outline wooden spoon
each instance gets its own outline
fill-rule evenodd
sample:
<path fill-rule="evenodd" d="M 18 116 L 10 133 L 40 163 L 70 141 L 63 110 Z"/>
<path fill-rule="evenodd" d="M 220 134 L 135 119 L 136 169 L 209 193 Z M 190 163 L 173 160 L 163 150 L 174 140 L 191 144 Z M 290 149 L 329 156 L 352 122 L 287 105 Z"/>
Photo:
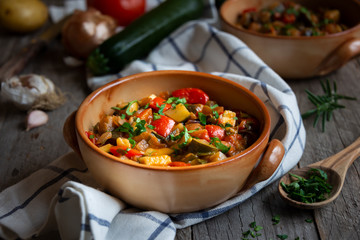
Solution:
<path fill-rule="evenodd" d="M 285 175 L 280 179 L 278 189 L 281 196 L 283 200 L 287 202 L 292 206 L 304 209 L 313 209 L 322 207 L 336 199 L 340 193 L 343 186 L 346 175 L 348 169 L 351 165 L 360 155 L 360 137 L 356 141 L 346 148 L 334 155 L 318 162 L 314 163 L 302 168 L 290 171 L 292 173 L 298 175 L 302 177 L 306 177 L 308 171 L 312 168 L 317 168 L 322 170 L 326 172 L 328 176 L 328 183 L 332 185 L 333 188 L 330 194 L 326 200 L 319 202 L 311 203 L 307 203 L 299 202 L 288 197 L 286 192 L 283 189 L 280 184 L 282 181 L 286 184 L 292 183 L 289 174 Z"/>

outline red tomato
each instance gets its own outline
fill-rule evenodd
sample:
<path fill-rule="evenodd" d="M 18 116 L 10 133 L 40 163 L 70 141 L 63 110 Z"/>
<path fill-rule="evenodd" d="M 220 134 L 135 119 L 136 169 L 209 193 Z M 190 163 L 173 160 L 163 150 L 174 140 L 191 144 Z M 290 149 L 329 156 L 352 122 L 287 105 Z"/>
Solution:
<path fill-rule="evenodd" d="M 171 105 L 164 102 L 166 102 L 166 100 L 160 97 L 155 97 L 155 98 L 151 100 L 149 104 L 150 108 L 154 109 L 154 110 L 158 111 L 160 106 L 165 103 L 165 106 L 163 110 L 163 112 L 164 112 L 172 107 L 171 106 Z"/>
<path fill-rule="evenodd" d="M 209 142 L 210 142 L 210 139 L 208 131 L 205 129 L 201 129 L 190 133 L 191 136 L 197 138 L 203 139 Z"/>
<path fill-rule="evenodd" d="M 242 11 L 244 12 L 241 13 L 245 14 L 244 13 L 252 12 L 256 12 L 256 8 L 254 7 L 250 8 L 248 8 Z"/>
<path fill-rule="evenodd" d="M 94 133 L 91 131 L 85 131 L 85 133 L 86 135 L 93 144 L 96 144 L 96 139 Z"/>
<path fill-rule="evenodd" d="M 150 124 L 153 117 L 152 114 L 152 110 L 151 108 L 147 108 L 137 115 L 137 117 L 141 119 L 141 120 L 145 120 L 148 124 Z"/>
<path fill-rule="evenodd" d="M 257 120 L 253 118 L 244 118 L 246 119 L 241 119 L 241 121 L 239 125 L 239 129 L 241 130 L 245 129 L 250 130 L 255 130 L 257 129 L 259 124 Z"/>
<path fill-rule="evenodd" d="M 135 157 L 136 156 L 140 156 L 144 154 L 135 149 L 129 149 L 128 151 L 126 147 L 116 146 L 114 146 L 110 148 L 110 151 L 114 156 L 118 157 L 122 155 L 124 155 L 129 158 Z M 123 154 L 124 153 L 126 154 Z"/>
<path fill-rule="evenodd" d="M 293 14 L 284 14 L 283 19 L 282 18 L 283 22 L 284 22 L 288 24 L 290 24 L 296 21 L 296 16 Z"/>
<path fill-rule="evenodd" d="M 168 164 L 168 166 L 175 167 L 192 166 L 191 165 L 191 164 L 179 161 L 174 161 L 176 162 L 172 162 Z"/>
<path fill-rule="evenodd" d="M 163 115 L 159 115 L 160 117 L 159 119 L 153 120 L 151 125 L 155 126 L 154 127 L 154 130 L 160 135 L 164 137 L 166 137 L 170 134 L 172 129 L 175 124 L 175 121 L 172 119 L 168 117 Z"/>
<path fill-rule="evenodd" d="M 185 98 L 188 104 L 195 104 L 199 103 L 200 104 L 204 104 L 209 100 L 209 96 L 203 91 L 201 89 L 195 88 L 182 88 L 184 89 L 179 89 L 172 92 L 172 96 L 180 98 Z"/>
<path fill-rule="evenodd" d="M 205 127 L 208 132 L 210 138 L 216 137 L 220 139 L 220 140 L 224 140 L 223 139 L 225 135 L 225 130 L 219 126 L 215 125 L 206 125 Z"/>
<path fill-rule="evenodd" d="M 111 16 L 117 21 L 119 26 L 126 26 L 128 25 L 137 18 L 141 16 L 145 12 L 145 8 L 146 0 L 88 0 L 88 6 L 91 6 L 97 9 L 104 14 Z"/>

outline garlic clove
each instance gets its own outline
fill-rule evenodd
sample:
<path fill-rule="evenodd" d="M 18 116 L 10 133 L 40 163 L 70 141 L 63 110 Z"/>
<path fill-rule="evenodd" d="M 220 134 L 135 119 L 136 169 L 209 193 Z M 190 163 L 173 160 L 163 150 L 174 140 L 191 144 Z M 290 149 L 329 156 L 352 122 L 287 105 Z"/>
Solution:
<path fill-rule="evenodd" d="M 71 56 L 67 56 L 63 58 L 65 64 L 70 67 L 78 67 L 84 64 L 84 61 L 78 59 Z"/>
<path fill-rule="evenodd" d="M 32 129 L 43 125 L 47 123 L 48 121 L 48 116 L 44 111 L 38 110 L 34 110 L 28 113 L 30 114 L 27 115 L 26 124 L 26 131 L 28 131 Z"/>

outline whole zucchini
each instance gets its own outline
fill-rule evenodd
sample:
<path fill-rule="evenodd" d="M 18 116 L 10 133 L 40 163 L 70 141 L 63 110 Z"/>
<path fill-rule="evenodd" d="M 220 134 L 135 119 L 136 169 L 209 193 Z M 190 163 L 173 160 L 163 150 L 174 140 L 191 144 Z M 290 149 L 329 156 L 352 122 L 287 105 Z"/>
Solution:
<path fill-rule="evenodd" d="M 143 15 L 130 24 L 125 29 L 106 40 L 91 53 L 87 60 L 87 66 L 91 73 L 95 75 L 101 75 L 118 72 L 127 64 L 133 60 L 144 57 L 162 40 L 177 28 L 186 22 L 200 17 L 204 9 L 203 0 L 167 0 Z"/>

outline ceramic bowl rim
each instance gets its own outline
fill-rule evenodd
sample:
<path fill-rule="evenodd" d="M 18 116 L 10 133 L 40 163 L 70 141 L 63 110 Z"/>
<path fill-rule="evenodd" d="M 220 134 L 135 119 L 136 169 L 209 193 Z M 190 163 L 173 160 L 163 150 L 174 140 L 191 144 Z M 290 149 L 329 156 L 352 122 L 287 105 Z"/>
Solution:
<path fill-rule="evenodd" d="M 219 76 L 201 72 L 177 70 L 159 70 L 155 71 L 138 73 L 126 76 L 112 81 L 97 89 L 88 95 L 83 101 L 79 107 L 76 114 L 75 125 L 76 133 L 86 145 L 88 147 L 103 158 L 108 160 L 139 168 L 160 171 L 189 171 L 214 167 L 230 163 L 250 154 L 258 148 L 263 142 L 268 140 L 270 130 L 271 120 L 270 115 L 263 101 L 247 88 L 235 82 Z M 116 87 L 124 83 L 140 77 L 145 77 L 151 75 L 166 75 L 168 74 L 193 75 L 210 77 L 220 82 L 224 82 L 230 84 L 239 88 L 255 100 L 256 104 L 260 107 L 265 119 L 264 120 L 263 128 L 257 140 L 249 147 L 240 153 L 217 162 L 209 163 L 200 165 L 176 167 L 150 166 L 127 160 L 123 160 L 116 157 L 101 150 L 90 141 L 86 135 L 84 130 L 81 129 L 81 119 L 80 114 L 85 111 L 86 104 L 96 99 L 97 96 L 111 88 Z"/>

